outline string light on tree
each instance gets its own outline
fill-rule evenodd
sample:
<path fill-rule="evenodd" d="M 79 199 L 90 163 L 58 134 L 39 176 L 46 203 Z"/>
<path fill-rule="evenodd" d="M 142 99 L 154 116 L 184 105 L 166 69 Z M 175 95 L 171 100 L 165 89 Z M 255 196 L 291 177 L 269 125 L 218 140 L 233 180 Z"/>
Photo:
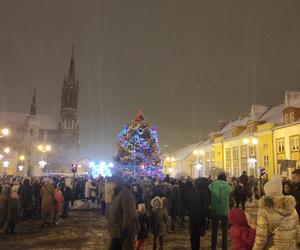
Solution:
<path fill-rule="evenodd" d="M 162 170 L 161 161 L 159 156 L 160 152 L 156 128 L 151 126 L 150 122 L 144 119 L 144 117 L 141 111 L 139 111 L 134 120 L 133 120 L 128 124 L 124 126 L 119 134 L 119 140 L 117 145 L 118 151 L 115 161 L 118 163 L 118 169 L 122 171 L 125 170 L 147 175 L 155 175 L 162 176 Z"/>

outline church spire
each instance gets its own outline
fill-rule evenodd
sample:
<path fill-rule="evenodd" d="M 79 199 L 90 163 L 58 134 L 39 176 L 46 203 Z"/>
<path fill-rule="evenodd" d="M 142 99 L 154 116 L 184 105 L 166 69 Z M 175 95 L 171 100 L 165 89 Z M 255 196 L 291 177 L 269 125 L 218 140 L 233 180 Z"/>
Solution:
<path fill-rule="evenodd" d="M 74 46 L 72 46 L 72 54 L 70 62 L 70 66 L 69 71 L 68 78 L 75 83 L 76 78 L 75 75 L 75 67 L 74 52 Z"/>
<path fill-rule="evenodd" d="M 30 115 L 35 116 L 37 115 L 36 100 L 36 90 L 34 87 L 34 92 L 31 105 Z"/>

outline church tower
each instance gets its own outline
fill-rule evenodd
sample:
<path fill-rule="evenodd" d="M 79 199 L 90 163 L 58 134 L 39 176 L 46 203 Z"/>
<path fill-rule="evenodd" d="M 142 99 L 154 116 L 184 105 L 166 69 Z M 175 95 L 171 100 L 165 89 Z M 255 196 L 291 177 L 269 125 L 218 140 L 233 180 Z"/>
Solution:
<path fill-rule="evenodd" d="M 72 47 L 72 53 L 71 57 L 69 70 L 65 77 L 63 84 L 62 90 L 61 101 L 61 115 L 59 127 L 60 127 L 62 143 L 67 146 L 70 146 L 79 143 L 79 130 L 78 107 L 79 85 L 78 75 L 76 76 L 75 68 L 74 51 L 74 47 Z"/>

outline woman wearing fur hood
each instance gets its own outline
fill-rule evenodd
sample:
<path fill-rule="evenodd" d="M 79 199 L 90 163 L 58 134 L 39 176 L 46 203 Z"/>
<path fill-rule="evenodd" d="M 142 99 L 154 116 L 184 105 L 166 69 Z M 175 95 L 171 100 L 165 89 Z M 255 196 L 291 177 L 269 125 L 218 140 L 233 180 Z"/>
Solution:
<path fill-rule="evenodd" d="M 253 248 L 254 250 L 263 249 L 269 249 L 292 250 L 297 249 L 297 243 L 300 238 L 299 223 L 298 215 L 295 209 L 296 203 L 294 197 L 289 195 L 285 196 L 282 195 L 282 183 L 279 175 L 274 175 L 270 181 L 265 185 L 264 189 L 266 195 L 260 199 L 258 212 L 256 234 L 255 242 Z"/>

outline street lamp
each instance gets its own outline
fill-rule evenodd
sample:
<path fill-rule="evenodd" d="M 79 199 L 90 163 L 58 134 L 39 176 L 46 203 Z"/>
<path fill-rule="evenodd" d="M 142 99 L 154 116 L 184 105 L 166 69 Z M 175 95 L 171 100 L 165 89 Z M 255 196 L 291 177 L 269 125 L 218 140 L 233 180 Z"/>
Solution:
<path fill-rule="evenodd" d="M 7 147 L 3 150 L 6 154 L 9 154 L 10 153 L 10 149 L 11 148 Z"/>
<path fill-rule="evenodd" d="M 44 153 L 51 151 L 52 147 L 51 149 L 51 145 L 47 145 L 41 144 L 39 145 L 38 146 L 38 150 Z"/>
<path fill-rule="evenodd" d="M 24 161 L 25 160 L 25 156 L 23 155 L 22 155 L 19 157 L 20 161 Z"/>
<path fill-rule="evenodd" d="M 4 128 L 1 130 L 1 134 L 0 137 L 8 136 L 10 132 L 10 130 L 6 128 Z"/>

